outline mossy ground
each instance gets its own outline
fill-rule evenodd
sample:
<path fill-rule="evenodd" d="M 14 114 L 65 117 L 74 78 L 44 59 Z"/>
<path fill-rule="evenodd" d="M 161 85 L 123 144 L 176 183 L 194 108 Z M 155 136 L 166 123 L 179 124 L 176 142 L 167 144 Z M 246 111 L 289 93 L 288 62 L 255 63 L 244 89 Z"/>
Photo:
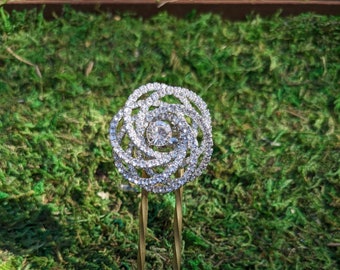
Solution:
<path fill-rule="evenodd" d="M 213 117 L 214 154 L 205 175 L 184 187 L 183 269 L 338 269 L 340 254 L 340 167 L 340 93 L 339 89 L 340 51 L 340 18 L 307 14 L 286 18 L 277 16 L 267 19 L 254 16 L 243 22 L 230 22 L 211 14 L 197 15 L 193 13 L 182 19 L 160 14 L 147 20 L 126 16 L 81 13 L 66 9 L 63 15 L 47 21 L 40 12 L 24 11 L 9 15 L 1 10 L 0 39 L 0 269 L 136 269 L 139 193 L 123 191 L 120 186 L 126 184 L 113 165 L 107 127 L 111 118 L 124 103 L 131 92 L 142 84 L 155 81 L 191 88 L 206 101 Z M 149 222 L 147 244 L 147 269 L 171 269 L 174 194 L 149 196 Z"/>

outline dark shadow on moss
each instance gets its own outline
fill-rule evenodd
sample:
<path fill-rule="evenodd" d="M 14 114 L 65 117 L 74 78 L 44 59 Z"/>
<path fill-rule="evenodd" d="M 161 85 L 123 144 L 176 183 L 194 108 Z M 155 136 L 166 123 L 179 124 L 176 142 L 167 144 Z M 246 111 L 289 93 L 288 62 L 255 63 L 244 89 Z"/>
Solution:
<path fill-rule="evenodd" d="M 27 195 L 4 199 L 0 200 L 0 250 L 8 251 L 16 255 L 30 258 L 28 262 L 31 269 L 115 269 L 119 268 L 110 252 L 103 252 L 104 247 L 101 244 L 88 246 L 88 243 L 83 243 L 87 236 L 83 236 L 83 240 L 79 240 L 79 223 L 72 221 L 67 221 L 59 214 L 54 214 L 51 206 L 43 204 L 29 192 Z M 104 235 L 102 229 L 103 225 L 99 222 L 97 227 L 100 227 L 99 233 Z M 79 198 L 79 193 L 75 191 L 74 197 Z"/>
<path fill-rule="evenodd" d="M 26 256 L 27 255 L 32 255 L 36 257 L 45 257 L 47 264 L 49 264 L 47 261 L 51 259 L 54 261 L 60 261 L 60 252 L 59 250 L 66 246 L 70 246 L 72 243 L 72 237 L 70 237 L 70 231 L 65 229 L 53 215 L 51 208 L 38 202 L 37 199 L 31 196 L 25 196 L 21 197 L 3 199 L 0 202 L 0 249 L 6 250 L 18 255 Z"/>

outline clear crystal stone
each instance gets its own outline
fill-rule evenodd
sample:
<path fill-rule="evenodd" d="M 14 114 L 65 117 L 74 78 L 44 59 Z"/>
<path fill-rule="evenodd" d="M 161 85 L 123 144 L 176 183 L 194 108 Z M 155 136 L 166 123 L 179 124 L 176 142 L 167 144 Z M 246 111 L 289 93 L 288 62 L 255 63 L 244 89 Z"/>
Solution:
<path fill-rule="evenodd" d="M 171 126 L 167 123 L 163 121 L 157 121 L 150 124 L 147 130 L 147 138 L 150 145 L 159 146 L 164 146 L 169 144 L 172 137 L 172 133 Z"/>

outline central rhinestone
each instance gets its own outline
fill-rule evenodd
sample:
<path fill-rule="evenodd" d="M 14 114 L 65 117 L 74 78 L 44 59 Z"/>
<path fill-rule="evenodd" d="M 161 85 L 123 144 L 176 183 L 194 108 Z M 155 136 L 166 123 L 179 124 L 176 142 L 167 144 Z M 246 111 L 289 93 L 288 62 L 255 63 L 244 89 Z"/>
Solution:
<path fill-rule="evenodd" d="M 159 146 L 163 146 L 168 145 L 172 136 L 172 133 L 171 126 L 167 123 L 163 121 L 156 121 L 151 123 L 147 129 L 147 138 L 150 145 Z"/>

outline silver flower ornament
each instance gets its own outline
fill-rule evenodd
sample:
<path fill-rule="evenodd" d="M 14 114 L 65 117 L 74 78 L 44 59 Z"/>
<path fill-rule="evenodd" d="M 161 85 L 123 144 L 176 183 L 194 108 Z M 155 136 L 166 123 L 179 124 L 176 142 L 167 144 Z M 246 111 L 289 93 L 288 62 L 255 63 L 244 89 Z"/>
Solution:
<path fill-rule="evenodd" d="M 157 83 L 151 83 L 137 88 L 129 97 L 125 105 L 112 119 L 110 125 L 109 136 L 112 147 L 115 164 L 121 174 L 130 182 L 138 185 L 149 192 L 160 193 L 166 193 L 177 189 L 200 175 L 209 163 L 211 157 L 213 144 L 210 114 L 204 101 L 197 95 L 188 89 Z M 180 175 L 176 173 L 180 168 L 184 172 Z"/>

